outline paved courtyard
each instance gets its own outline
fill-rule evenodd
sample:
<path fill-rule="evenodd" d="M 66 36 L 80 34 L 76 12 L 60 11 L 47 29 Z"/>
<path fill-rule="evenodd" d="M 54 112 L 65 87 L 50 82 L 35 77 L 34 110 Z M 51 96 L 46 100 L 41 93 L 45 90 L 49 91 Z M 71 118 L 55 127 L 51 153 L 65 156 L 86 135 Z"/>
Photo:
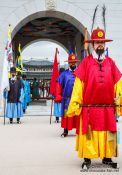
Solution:
<path fill-rule="evenodd" d="M 118 175 L 122 173 L 122 169 L 121 167 L 118 173 L 114 170 L 103 168 L 102 169 L 101 160 L 93 160 L 93 165 L 97 164 L 97 168 L 92 168 L 91 171 L 93 170 L 94 172 L 81 172 L 81 165 L 82 161 L 77 157 L 77 153 L 75 150 L 75 131 L 70 132 L 69 137 L 65 138 L 60 137 L 62 130 L 60 127 L 60 123 L 55 123 L 55 117 L 52 118 L 52 123 L 50 126 L 49 122 L 50 106 L 49 102 L 46 107 L 44 104 L 43 106 L 39 105 L 34 105 L 29 106 L 27 112 L 22 120 L 22 123 L 19 125 L 15 123 L 12 125 L 8 124 L 8 120 L 6 120 L 6 124 L 4 127 L 2 116 L 0 119 L 0 175 L 59 175 L 74 175 L 99 174 L 101 173 L 106 175 L 113 174 L 118 174 Z M 119 145 L 120 149 L 120 155 L 117 160 L 122 168 L 122 144 Z M 122 117 L 119 123 L 119 127 L 122 133 Z M 100 171 L 104 170 L 104 173 L 100 172 L 95 172 L 96 171 Z M 111 170 L 113 172 L 107 172 Z"/>

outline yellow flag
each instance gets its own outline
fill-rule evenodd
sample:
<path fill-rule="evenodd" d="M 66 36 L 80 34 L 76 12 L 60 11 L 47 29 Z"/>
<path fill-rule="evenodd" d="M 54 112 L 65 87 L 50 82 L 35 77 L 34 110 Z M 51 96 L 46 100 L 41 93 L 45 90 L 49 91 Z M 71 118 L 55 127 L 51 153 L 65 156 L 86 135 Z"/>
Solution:
<path fill-rule="evenodd" d="M 21 44 L 19 43 L 18 49 L 17 60 L 17 65 L 16 70 L 22 72 L 23 67 L 22 58 Z"/>

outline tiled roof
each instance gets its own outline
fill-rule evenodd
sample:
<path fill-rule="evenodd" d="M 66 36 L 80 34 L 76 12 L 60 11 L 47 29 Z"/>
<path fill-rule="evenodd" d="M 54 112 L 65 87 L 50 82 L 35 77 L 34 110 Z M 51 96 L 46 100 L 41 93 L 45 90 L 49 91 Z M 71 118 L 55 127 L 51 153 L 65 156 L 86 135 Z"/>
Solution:
<path fill-rule="evenodd" d="M 46 60 L 36 60 L 31 58 L 31 60 L 27 61 L 23 61 L 23 65 L 26 67 L 27 66 L 38 67 L 42 66 L 43 67 L 49 66 L 52 67 L 53 66 L 53 62 Z"/>

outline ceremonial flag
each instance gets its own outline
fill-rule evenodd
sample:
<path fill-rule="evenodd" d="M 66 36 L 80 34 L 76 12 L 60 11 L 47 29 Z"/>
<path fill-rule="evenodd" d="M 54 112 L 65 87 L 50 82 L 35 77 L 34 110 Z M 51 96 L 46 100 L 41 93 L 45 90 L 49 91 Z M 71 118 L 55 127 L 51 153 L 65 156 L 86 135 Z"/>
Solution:
<path fill-rule="evenodd" d="M 2 80 L 1 83 L 1 91 L 3 94 L 4 89 L 9 90 L 9 80 L 8 67 L 8 61 L 6 55 L 6 50 L 5 52 L 3 66 Z"/>
<path fill-rule="evenodd" d="M 54 63 L 52 73 L 50 85 L 50 94 L 54 96 L 55 96 L 56 86 L 56 81 L 59 75 L 58 65 L 57 56 L 58 52 L 58 48 L 56 48 L 55 56 L 54 59 Z"/>
<path fill-rule="evenodd" d="M 9 86 L 9 76 L 10 66 L 11 68 L 13 64 L 12 60 L 13 61 L 12 51 L 11 42 L 11 37 L 10 26 L 9 24 L 8 37 L 5 49 L 3 64 L 3 69 L 1 81 L 0 97 L 1 101 L 1 105 L 3 106 L 3 98 L 5 94 L 5 92 L 6 92 L 8 91 L 10 87 Z"/>
<path fill-rule="evenodd" d="M 22 72 L 23 67 L 22 58 L 21 44 L 19 43 L 18 49 L 17 58 L 16 70 L 20 72 Z"/>
<path fill-rule="evenodd" d="M 4 89 L 10 90 L 9 89 L 9 73 L 10 69 L 13 65 L 13 56 L 12 49 L 11 34 L 11 25 L 9 25 L 8 32 L 8 36 L 6 45 L 5 50 L 4 59 L 3 66 L 2 81 L 1 83 L 2 85 L 1 84 L 2 94 Z"/>
<path fill-rule="evenodd" d="M 10 71 L 10 69 L 13 65 L 13 52 L 12 47 L 11 34 L 11 25 L 9 25 L 8 32 L 8 40 L 7 38 L 6 49 L 5 47 L 6 51 L 6 54 L 5 52 L 6 56 L 6 57 L 8 61 L 8 71 Z"/>

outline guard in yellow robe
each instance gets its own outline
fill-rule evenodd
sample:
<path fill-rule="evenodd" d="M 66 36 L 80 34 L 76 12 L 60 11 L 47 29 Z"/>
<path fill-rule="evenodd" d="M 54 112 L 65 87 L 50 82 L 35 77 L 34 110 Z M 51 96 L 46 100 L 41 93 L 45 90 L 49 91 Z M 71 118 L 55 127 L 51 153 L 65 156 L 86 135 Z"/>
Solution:
<path fill-rule="evenodd" d="M 92 54 L 85 58 L 83 60 L 78 67 L 74 73 L 76 77 L 71 98 L 70 103 L 68 109 L 67 116 L 69 117 L 74 115 L 79 116 L 79 124 L 76 131 L 76 149 L 80 158 L 84 158 L 84 161 L 82 165 L 82 169 L 85 165 L 88 169 L 91 164 L 91 159 L 96 158 L 101 158 L 103 164 L 109 164 L 113 168 L 117 168 L 117 163 L 112 162 L 112 157 L 117 157 L 118 153 L 117 148 L 117 129 L 115 115 L 122 115 L 122 109 L 118 106 L 122 104 L 122 85 L 121 74 L 114 62 L 110 57 L 105 56 L 104 52 L 105 48 L 105 42 L 109 42 L 113 40 L 105 39 L 105 34 L 104 30 L 97 28 L 92 33 L 91 40 L 87 40 L 88 43 L 92 43 L 94 49 Z"/>

